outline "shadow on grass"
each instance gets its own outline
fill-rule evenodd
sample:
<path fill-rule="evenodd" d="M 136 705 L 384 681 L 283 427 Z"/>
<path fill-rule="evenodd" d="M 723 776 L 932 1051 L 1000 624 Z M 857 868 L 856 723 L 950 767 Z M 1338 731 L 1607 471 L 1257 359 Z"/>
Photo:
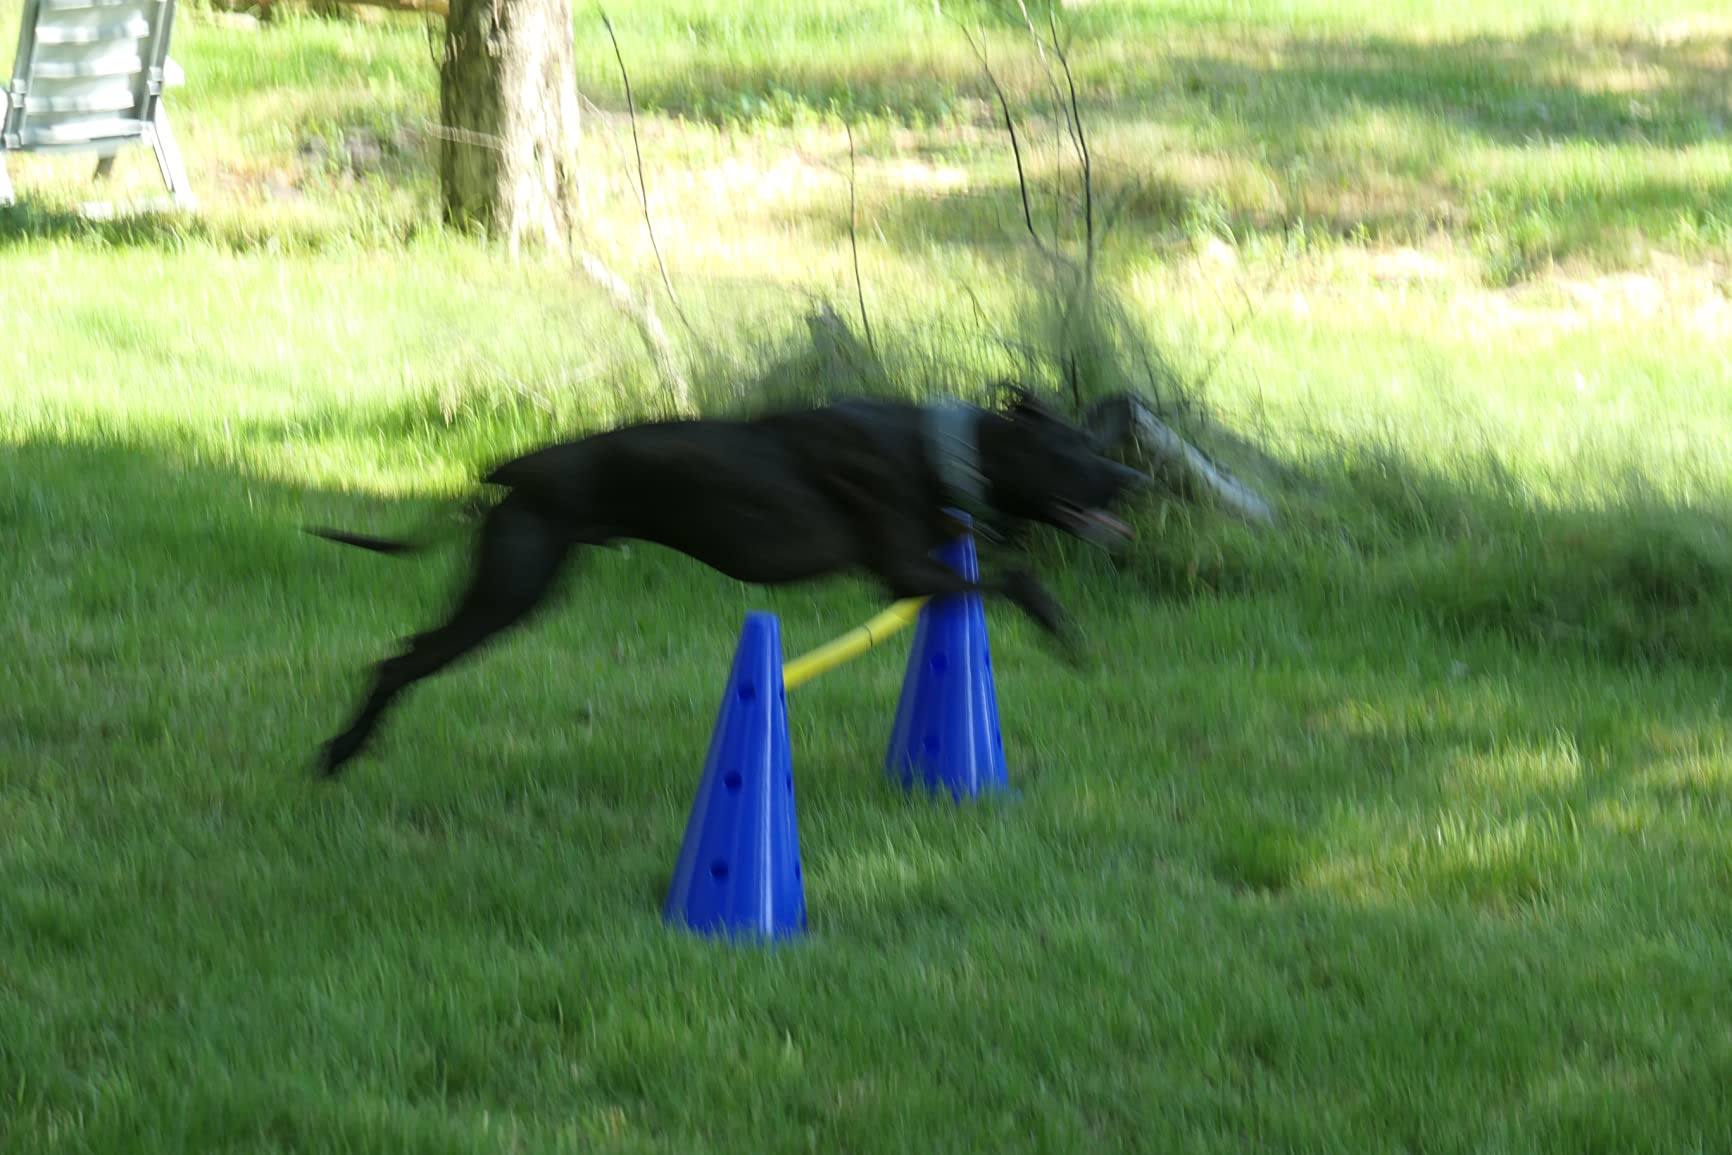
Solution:
<path fill-rule="evenodd" d="M 1481 37 L 1426 44 L 1377 38 L 1357 41 L 1282 39 L 1247 47 L 1241 56 L 1180 52 L 1164 59 L 1165 73 L 1102 76 L 1099 82 L 1111 93 L 1107 107 L 1164 103 L 1175 89 L 1208 113 L 1243 118 L 1249 131 L 1278 149 L 1302 130 L 1375 109 L 1405 112 L 1428 124 L 1451 126 L 1471 138 L 1524 147 L 1565 143 L 1638 144 L 1674 149 L 1721 141 L 1732 110 L 1732 97 L 1723 81 L 1729 47 L 1722 39 L 1705 37 L 1676 44 L 1559 30 L 1511 38 Z"/>
<path fill-rule="evenodd" d="M 901 664 L 885 653 L 803 691 L 793 718 L 812 941 L 768 958 L 667 933 L 656 916 L 742 605 L 763 602 L 652 551 L 594 559 L 569 609 L 422 694 L 369 765 L 313 803 L 286 786 L 375 645 L 434 610 L 456 566 L 399 564 L 302 538 L 303 520 L 357 523 L 372 501 L 265 481 L 190 453 L 42 441 L 0 450 L 0 513 L 12 635 L 0 693 L 1 940 L 11 1024 L 0 1060 L 18 1133 L 163 1132 L 196 1118 L 207 1147 L 251 1135 L 261 1113 L 314 1148 L 343 1128 L 261 1089 L 240 1110 L 225 1088 L 344 1081 L 394 1108 L 369 1114 L 371 1135 L 394 1134 L 396 1112 L 512 1111 L 523 1135 L 552 1134 L 597 1101 L 704 1133 L 738 1124 L 739 1070 L 763 1066 L 753 1090 L 766 1115 L 808 1110 L 827 1146 L 869 1148 L 890 1122 L 954 1117 L 953 1095 L 920 1098 L 936 1054 L 957 1081 L 989 1052 L 960 1127 L 1007 1119 L 1051 1149 L 1206 1137 L 1366 1149 L 1390 1142 L 1470 1150 L 1492 1132 L 1520 1147 L 1689 1148 L 1692 1134 L 1724 1133 L 1726 931 L 1724 727 L 1715 688 L 1672 663 L 1687 625 L 1705 647 L 1728 626 L 1704 592 L 1727 577 L 1727 560 L 1706 547 L 1674 556 L 1686 522 L 1538 511 L 1490 474 L 1466 485 L 1386 459 L 1341 476 L 1337 522 L 1266 536 L 1179 581 L 1150 579 L 1227 535 L 1170 524 L 1121 570 L 1057 550 L 1061 587 L 1117 658 L 1109 677 L 1061 675 L 994 614 L 995 668 L 1020 799 L 961 810 L 902 800 L 878 770 Z M 1600 615 L 1628 601 L 1666 606 L 1644 667 L 1541 646 L 1502 620 L 1454 633 L 1400 561 L 1419 556 L 1444 594 L 1491 586 L 1506 613 L 1537 598 Z M 857 607 L 813 596 L 803 629 Z M 186 1080 L 187 1064 L 220 1054 L 224 1078 Z M 812 1106 L 813 1090 L 854 1099 L 839 1113 Z M 1665 1127 L 1618 1107 L 1634 1090 Z M 644 1078 L 648 1061 L 690 1076 Z"/>
<path fill-rule="evenodd" d="M 1647 664 L 1723 672 L 1732 661 L 1732 533 L 1732 506 L 1722 497 L 1685 509 L 1658 495 L 1647 479 L 1633 475 L 1595 507 L 1538 506 L 1493 457 L 1465 461 L 1449 476 L 1385 448 L 1345 447 L 1341 464 L 1327 467 L 1295 466 L 1285 529 L 1272 533 L 1185 509 L 1167 511 L 1141 535 L 1131 566 L 1140 581 L 1166 598 L 1228 598 L 1281 592 L 1315 600 L 1320 609 L 1355 603 L 1410 617 L 1457 639 L 1476 638 L 1577 659 L 1641 668 Z"/>
<path fill-rule="evenodd" d="M 1732 105 L 1724 80 L 1729 48 L 1723 39 L 1709 35 L 1664 42 L 1597 31 L 1545 30 L 1515 37 L 1490 35 L 1422 42 L 1376 37 L 1343 41 L 1251 30 L 1235 32 L 1227 51 L 1199 50 L 1196 30 L 1152 28 L 1140 39 L 1106 23 L 1083 21 L 1070 51 L 1085 115 L 1106 122 L 1152 119 L 1189 124 L 1205 139 L 1238 124 L 1278 151 L 1300 131 L 1373 109 L 1406 111 L 1431 124 L 1452 126 L 1475 138 L 1522 146 L 1538 142 L 1639 143 L 1674 148 L 1722 140 Z M 963 89 L 976 102 L 984 123 L 997 119 L 992 94 L 965 48 L 944 61 L 954 74 L 933 76 L 931 61 L 861 62 L 850 71 L 778 67 L 720 59 L 694 62 L 677 74 L 646 76 L 637 85 L 641 107 L 701 119 L 729 121 L 727 109 L 787 107 L 817 117 L 839 107 L 896 118 L 910 91 Z M 996 47 L 1001 73 L 1009 56 L 1028 55 L 1031 66 L 1012 102 L 1025 111 L 1028 98 L 1048 100 L 1030 44 L 1010 34 Z"/>
<path fill-rule="evenodd" d="M 1705 162 L 1640 173 L 1637 159 L 1571 165 L 1554 157 L 1559 146 L 1641 149 L 1645 156 L 1719 144 L 1732 117 L 1732 91 L 1724 82 L 1729 48 L 1710 35 L 1666 43 L 1567 30 L 1422 43 L 1383 38 L 1349 41 L 1248 33 L 1249 41 L 1198 48 L 1189 29 L 1125 46 L 1105 18 L 1081 14 L 1075 57 L 1085 115 L 1097 134 L 1100 203 L 1116 211 L 1115 234 L 1136 245 L 1186 243 L 1200 231 L 1270 232 L 1302 222 L 1309 232 L 1407 245 L 1442 230 L 1476 239 L 1502 282 L 1574 255 L 1620 258 L 1647 245 L 1732 245 L 1732 180 Z M 934 78 L 927 63 L 842 63 L 828 56 L 809 64 L 719 60 L 638 78 L 644 107 L 675 115 L 728 120 L 705 109 L 749 103 L 784 105 L 821 120 L 838 107 L 890 115 L 928 91 L 948 105 L 966 91 L 991 149 L 1008 157 L 985 87 L 965 51 L 953 63 L 958 75 Z M 0 211 L 0 248 L 43 239 L 166 250 L 195 242 L 237 252 L 317 252 L 350 235 L 366 243 L 399 243 L 415 234 L 420 205 L 332 230 L 332 222 L 139 215 L 95 223 L 63 210 L 22 207 Z M 998 250 L 1022 243 L 1018 191 L 1007 171 L 958 196 L 906 197 L 872 212 L 870 221 L 894 245 L 910 252 L 938 242 Z M 295 135 L 316 150 L 306 162 L 320 204 L 330 177 L 377 172 L 387 185 L 416 184 L 436 159 L 430 142 L 365 108 L 300 124 Z M 1500 173 L 1451 172 L 1445 155 L 1480 143 L 1515 150 L 1516 167 Z M 1152 127 L 1179 139 L 1179 150 L 1149 152 L 1140 135 Z M 835 244 L 846 242 L 846 198 L 827 210 Z M 1031 64 L 1018 110 L 1046 99 Z M 362 197 L 341 211 L 368 216 Z M 1093 54 L 1109 44 L 1123 53 Z"/>
<path fill-rule="evenodd" d="M 1186 37 L 1116 44 L 1107 59 L 1090 53 L 1110 32 L 1089 22 L 1074 52 L 1085 121 L 1095 132 L 1099 200 L 1118 207 L 1118 229 L 1135 243 L 1183 241 L 1200 229 L 1277 232 L 1300 220 L 1313 233 L 1409 245 L 1443 230 L 1483 238 L 1499 280 L 1517 279 L 1533 266 L 1578 255 L 1619 260 L 1649 243 L 1720 248 L 1732 243 L 1732 181 L 1707 158 L 1683 162 L 1683 150 L 1719 147 L 1732 120 L 1732 91 L 1725 83 L 1729 46 L 1711 35 L 1667 43 L 1568 30 L 1434 42 L 1310 39 L 1262 33 L 1224 49 L 1198 48 Z M 1019 243 L 1021 210 L 991 92 L 973 71 L 958 71 L 946 84 L 969 95 L 973 117 L 1007 170 L 966 194 L 906 198 L 870 214 L 892 244 L 912 250 L 938 243 L 996 248 Z M 760 93 L 820 117 L 839 102 L 894 117 L 894 92 L 932 87 L 933 77 L 912 71 L 871 81 L 833 71 L 803 76 L 720 62 L 676 76 L 645 84 L 660 109 L 702 118 L 713 93 Z M 1448 159 L 1477 145 L 1511 150 L 1500 172 L 1456 172 Z M 1031 65 L 1014 101 L 1022 118 L 1047 101 Z M 846 200 L 833 211 L 835 242 L 846 242 Z M 1678 163 L 1656 173 L 1643 158 L 1667 154 Z M 1151 128 L 1178 142 L 1177 151 L 1145 139 Z M 1024 152 L 1045 160 L 1044 146 L 1031 146 L 1025 124 Z M 965 52 L 954 67 L 972 67 Z"/>
<path fill-rule="evenodd" d="M 1539 168 L 1465 179 L 1440 169 L 1436 151 L 1390 153 L 1375 149 L 1312 152 L 1290 141 L 1270 148 L 1255 131 L 1225 149 L 1269 177 L 1253 190 L 1244 171 L 1222 180 L 1194 170 L 1192 156 L 1134 158 L 1121 147 L 1096 143 L 1094 186 L 1101 236 L 1108 251 L 1188 253 L 1202 236 L 1296 236 L 1375 245 L 1417 245 L 1444 234 L 1479 252 L 1496 284 L 1513 283 L 1549 265 L 1577 258 L 1619 266 L 1641 262 L 1656 245 L 1688 255 L 1732 247 L 1732 177 L 1711 171 L 1550 172 Z M 1031 252 L 1016 175 L 1008 171 L 972 179 L 967 191 L 877 199 L 866 212 L 868 247 L 882 240 L 906 255 L 954 246 L 1006 259 Z M 850 243 L 846 198 L 801 214 L 800 226 L 837 249 Z M 1043 240 L 1052 235 L 1051 181 L 1030 177 L 1031 208 Z M 1276 153 L 1304 166 L 1304 174 L 1278 194 L 1270 190 L 1284 162 Z M 1080 249 L 1081 223 L 1070 210 L 1065 221 L 1067 243 Z"/>
<path fill-rule="evenodd" d="M 22 202 L 0 209 L 0 250 L 46 241 L 66 241 L 93 248 L 144 249 L 178 252 L 195 247 L 211 247 L 234 254 L 313 255 L 353 244 L 353 237 L 333 232 L 326 222 L 252 214 L 245 218 L 122 206 L 115 214 L 99 216 L 61 207 Z M 417 229 L 407 224 L 397 235 L 372 238 L 400 243 L 411 240 Z"/>
<path fill-rule="evenodd" d="M 25 664 L 75 657 L 77 637 L 99 634 L 127 653 L 143 676 L 188 659 L 190 646 L 240 644 L 247 660 L 264 657 L 261 647 L 280 647 L 283 662 L 308 643 L 333 641 L 316 620 L 350 559 L 302 533 L 302 526 L 339 518 L 358 504 L 356 496 L 278 482 L 229 464 L 191 440 L 179 445 L 111 442 L 87 444 L 37 440 L 0 446 L 0 525 L 16 546 L 4 560 L 18 594 L 15 611 L 34 625 L 29 645 L 16 655 Z M 398 503 L 407 521 L 418 515 L 413 503 Z M 188 628 L 199 638 L 180 636 Z"/>
<path fill-rule="evenodd" d="M 1137 512 L 1138 544 L 1115 559 L 1043 532 L 1033 539 L 1033 561 L 1085 619 L 1104 660 L 1123 663 L 1107 624 L 1120 616 L 1145 624 L 1150 613 L 1204 614 L 1279 606 L 1319 646 L 1339 649 L 1318 632 L 1373 619 L 1429 648 L 1420 656 L 1376 649 L 1354 657 L 1361 690 L 1388 676 L 1397 692 L 1415 659 L 1430 678 L 1453 665 L 1444 655 L 1477 650 L 1613 679 L 1694 677 L 1702 687 L 1723 687 L 1731 658 L 1732 508 L 1676 508 L 1635 488 L 1624 503 L 1595 509 L 1538 507 L 1492 462 L 1445 477 L 1387 452 L 1361 449 L 1335 474 L 1310 473 L 1303 495 L 1289 494 L 1278 531 L 1250 530 L 1213 515 L 1154 505 Z M 198 449 L 35 442 L 0 453 L 0 527 L 16 545 L 4 563 L 24 641 L 11 668 L 16 689 L 58 668 L 74 684 L 129 665 L 137 678 L 183 658 L 187 646 L 238 647 L 239 671 L 261 662 L 323 685 L 353 679 L 356 669 L 309 671 L 366 638 L 373 653 L 438 613 L 465 563 L 460 533 L 433 563 L 376 558 L 304 536 L 303 525 L 330 524 L 391 536 L 421 523 L 445 502 L 401 501 L 278 483 L 217 463 Z M 639 548 L 608 560 L 560 600 L 603 623 L 623 614 L 670 646 L 693 629 L 641 600 L 643 589 L 689 585 L 700 603 L 810 603 L 814 593 L 761 591 L 726 581 L 662 550 Z M 1303 713 L 1335 716 L 1331 672 L 1319 667 L 1289 689 Z M 1050 662 L 1025 623 L 1015 621 L 1015 646 L 1032 662 Z M 252 742 L 262 731 L 241 718 L 222 723 L 230 738 Z M 70 713 L 38 738 L 71 737 L 80 725 Z M 725 650 L 733 627 L 711 623 L 705 644 Z M 1534 716 L 1539 729 L 1505 735 L 1540 742 L 1550 730 Z M 309 423 L 329 436 L 342 433 L 334 417 Z M 13 736 L 28 743 L 34 730 L 17 718 Z M 1488 688 L 1468 677 L 1459 688 L 1470 697 Z M 1168 670 L 1170 660 L 1149 652 L 1150 670 Z M 220 695 L 220 688 L 196 676 L 186 683 Z M 286 707 L 270 706 L 280 728 Z"/>

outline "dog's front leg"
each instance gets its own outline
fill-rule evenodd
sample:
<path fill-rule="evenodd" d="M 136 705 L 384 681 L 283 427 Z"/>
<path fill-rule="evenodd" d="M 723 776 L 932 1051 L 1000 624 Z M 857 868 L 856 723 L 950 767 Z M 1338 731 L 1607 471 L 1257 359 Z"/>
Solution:
<path fill-rule="evenodd" d="M 1081 649 L 1079 635 L 1070 616 L 1051 593 L 1029 571 L 1019 568 L 1011 570 L 997 584 L 1002 594 L 1032 619 L 1060 645 L 1067 659 L 1073 663 L 1080 661 Z"/>
<path fill-rule="evenodd" d="M 972 582 L 940 562 L 927 556 L 915 556 L 897 561 L 880 569 L 879 576 L 886 582 L 893 598 L 936 597 L 957 594 L 978 594 L 1005 598 L 1027 614 L 1043 631 L 1057 642 L 1069 660 L 1075 663 L 1081 654 L 1077 634 L 1068 614 L 1052 595 L 1025 569 L 1013 569 L 1004 578 L 984 583 Z"/>

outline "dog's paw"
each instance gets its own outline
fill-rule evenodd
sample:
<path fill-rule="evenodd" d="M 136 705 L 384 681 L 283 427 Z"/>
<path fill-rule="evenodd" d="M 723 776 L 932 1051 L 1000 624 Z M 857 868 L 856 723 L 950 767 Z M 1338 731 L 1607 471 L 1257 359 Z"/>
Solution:
<path fill-rule="evenodd" d="M 346 734 L 334 739 L 322 747 L 315 764 L 315 771 L 321 778 L 332 779 L 340 775 L 347 762 L 359 752 L 361 740 Z"/>
<path fill-rule="evenodd" d="M 1073 672 L 1079 674 L 1090 674 L 1098 672 L 1102 667 L 1101 655 L 1099 651 L 1088 645 L 1082 637 L 1078 636 L 1067 641 L 1064 650 L 1064 661 Z"/>
<path fill-rule="evenodd" d="M 1022 571 L 1015 571 L 1007 577 L 1006 586 L 1009 595 L 1034 621 L 1048 638 L 1058 645 L 1067 647 L 1072 644 L 1078 633 L 1071 616 L 1057 600 L 1030 575 Z"/>
<path fill-rule="evenodd" d="M 1078 673 L 1086 672 L 1098 664 L 1096 655 L 1081 632 L 1066 618 L 1058 630 L 1048 635 L 1048 651 L 1073 672 Z"/>
<path fill-rule="evenodd" d="M 1034 617 L 1042 647 L 1050 656 L 1076 671 L 1080 672 L 1092 664 L 1093 651 L 1087 644 L 1085 636 L 1068 612 L 1054 602 L 1049 601 Z"/>

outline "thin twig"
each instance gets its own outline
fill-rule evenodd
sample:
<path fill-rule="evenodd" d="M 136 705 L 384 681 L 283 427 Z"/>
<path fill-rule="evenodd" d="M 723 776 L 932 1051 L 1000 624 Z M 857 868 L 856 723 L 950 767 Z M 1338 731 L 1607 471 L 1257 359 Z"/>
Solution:
<path fill-rule="evenodd" d="M 1042 67 L 1047 76 L 1053 99 L 1052 110 L 1057 111 L 1065 127 L 1066 133 L 1080 160 L 1080 151 L 1076 151 L 1076 135 L 1054 74 L 1046 57 L 1045 44 L 1038 34 L 1024 4 L 1018 0 Z M 1054 151 L 1053 174 L 1053 221 L 1055 246 L 1060 244 L 1064 227 L 1064 174 L 1062 158 L 1064 142 L 1055 132 L 1053 143 Z"/>
<path fill-rule="evenodd" d="M 680 367 L 666 332 L 655 312 L 653 300 L 646 298 L 640 304 L 624 280 L 606 266 L 597 255 L 578 247 L 574 235 L 576 214 L 567 213 L 565 217 L 566 249 L 576 267 L 610 298 L 617 309 L 636 326 L 669 395 L 675 412 L 682 414 L 692 412 L 690 385 Z M 599 114 L 600 110 L 580 92 L 577 98 Z M 615 139 L 615 154 L 620 152 Z"/>
<path fill-rule="evenodd" d="M 1235 287 L 1239 290 L 1244 300 L 1244 308 L 1231 323 L 1226 339 L 1206 364 L 1193 388 L 1200 392 L 1210 381 L 1231 348 L 1236 342 L 1245 324 L 1255 312 L 1255 306 L 1243 283 L 1236 283 Z"/>
<path fill-rule="evenodd" d="M 992 72 L 982 45 L 977 42 L 967 26 L 958 23 L 981 65 L 984 73 L 995 93 L 1002 112 L 1013 152 L 1018 179 L 1020 199 L 1026 227 L 1037 248 L 1044 254 L 1051 255 L 1033 225 L 1026 182 L 1019 144 L 1010 107 L 1002 88 Z"/>
<path fill-rule="evenodd" d="M 856 222 L 856 209 L 855 148 L 851 124 L 844 119 L 849 148 L 849 182 L 850 212 L 849 231 L 857 293 L 864 331 L 869 348 L 876 355 L 876 348 L 868 315 L 860 269 Z"/>
<path fill-rule="evenodd" d="M 1039 358 L 1041 351 L 1033 343 L 1017 340 L 1004 336 L 988 315 L 973 288 L 965 281 L 961 286 L 968 297 L 978 320 L 988 331 L 992 341 L 1009 352 L 1019 354 L 1026 367 L 1032 370 Z"/>
<path fill-rule="evenodd" d="M 1091 281 L 1095 260 L 1095 238 L 1093 218 L 1092 170 L 1090 155 L 1080 116 L 1079 104 L 1073 75 L 1063 48 L 1059 42 L 1055 14 L 1050 6 L 1048 14 L 1054 52 L 1058 58 L 1069 90 L 1071 116 L 1074 121 L 1081 158 L 1085 215 L 1086 261 Z"/>
<path fill-rule="evenodd" d="M 610 122 L 611 114 L 599 106 L 580 91 L 578 100 L 589 112 L 593 120 L 599 122 L 615 157 L 619 162 L 622 169 L 627 168 L 629 164 L 615 128 Z"/>
<path fill-rule="evenodd" d="M 1235 282 L 1244 302 L 1244 309 L 1231 324 L 1227 338 L 1205 366 L 1193 389 L 1200 392 L 1209 382 L 1231 348 L 1238 340 L 1245 325 L 1256 314 L 1256 305 L 1242 282 Z M 1265 295 L 1276 278 L 1285 269 L 1288 253 L 1284 248 L 1280 260 L 1270 272 L 1262 290 Z"/>
<path fill-rule="evenodd" d="M 446 14 L 444 21 L 446 27 L 441 29 L 439 22 L 431 17 L 423 21 L 423 27 L 431 62 L 437 75 L 442 75 L 448 46 L 448 30 L 451 18 Z"/>
<path fill-rule="evenodd" d="M 1046 55 L 1045 44 L 1037 32 L 1024 0 L 1018 0 L 1018 5 L 1037 51 L 1037 55 L 1054 94 L 1055 106 L 1060 112 L 1064 120 L 1069 137 L 1080 162 L 1082 158 L 1082 151 L 1077 132 L 1065 108 L 1064 98 Z"/>
<path fill-rule="evenodd" d="M 635 105 L 628 73 L 613 26 L 604 8 L 598 3 L 597 10 L 610 38 L 619 67 L 627 103 L 637 167 L 640 198 L 647 231 L 664 286 L 677 315 L 688 332 L 695 333 L 675 293 L 655 236 L 647 198 L 647 189 L 635 115 Z"/>
<path fill-rule="evenodd" d="M 503 138 L 497 135 L 447 125 L 424 119 L 419 122 L 423 130 L 432 138 L 503 152 L 505 147 Z"/>
<path fill-rule="evenodd" d="M 596 255 L 576 248 L 573 253 L 579 269 L 612 299 L 616 307 L 636 325 L 672 398 L 675 410 L 682 413 L 691 412 L 690 386 L 680 369 L 665 330 L 656 315 L 652 299 L 647 296 L 639 302 L 625 281 L 606 266 Z"/>

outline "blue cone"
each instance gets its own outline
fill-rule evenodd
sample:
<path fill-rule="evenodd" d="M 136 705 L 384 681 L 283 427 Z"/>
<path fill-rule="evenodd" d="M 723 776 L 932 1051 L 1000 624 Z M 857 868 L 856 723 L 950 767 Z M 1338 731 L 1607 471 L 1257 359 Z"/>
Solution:
<path fill-rule="evenodd" d="M 664 909 L 664 919 L 701 933 L 779 939 L 806 931 L 807 921 L 799 848 L 778 619 L 771 613 L 753 612 L 747 615 Z"/>
<path fill-rule="evenodd" d="M 930 790 L 946 789 L 956 801 L 1009 787 L 983 605 L 979 594 L 936 597 L 921 607 L 886 759 L 886 772 L 909 791 L 919 784 Z M 969 579 L 978 581 L 978 567 L 972 534 L 964 534 L 935 555 Z"/>

